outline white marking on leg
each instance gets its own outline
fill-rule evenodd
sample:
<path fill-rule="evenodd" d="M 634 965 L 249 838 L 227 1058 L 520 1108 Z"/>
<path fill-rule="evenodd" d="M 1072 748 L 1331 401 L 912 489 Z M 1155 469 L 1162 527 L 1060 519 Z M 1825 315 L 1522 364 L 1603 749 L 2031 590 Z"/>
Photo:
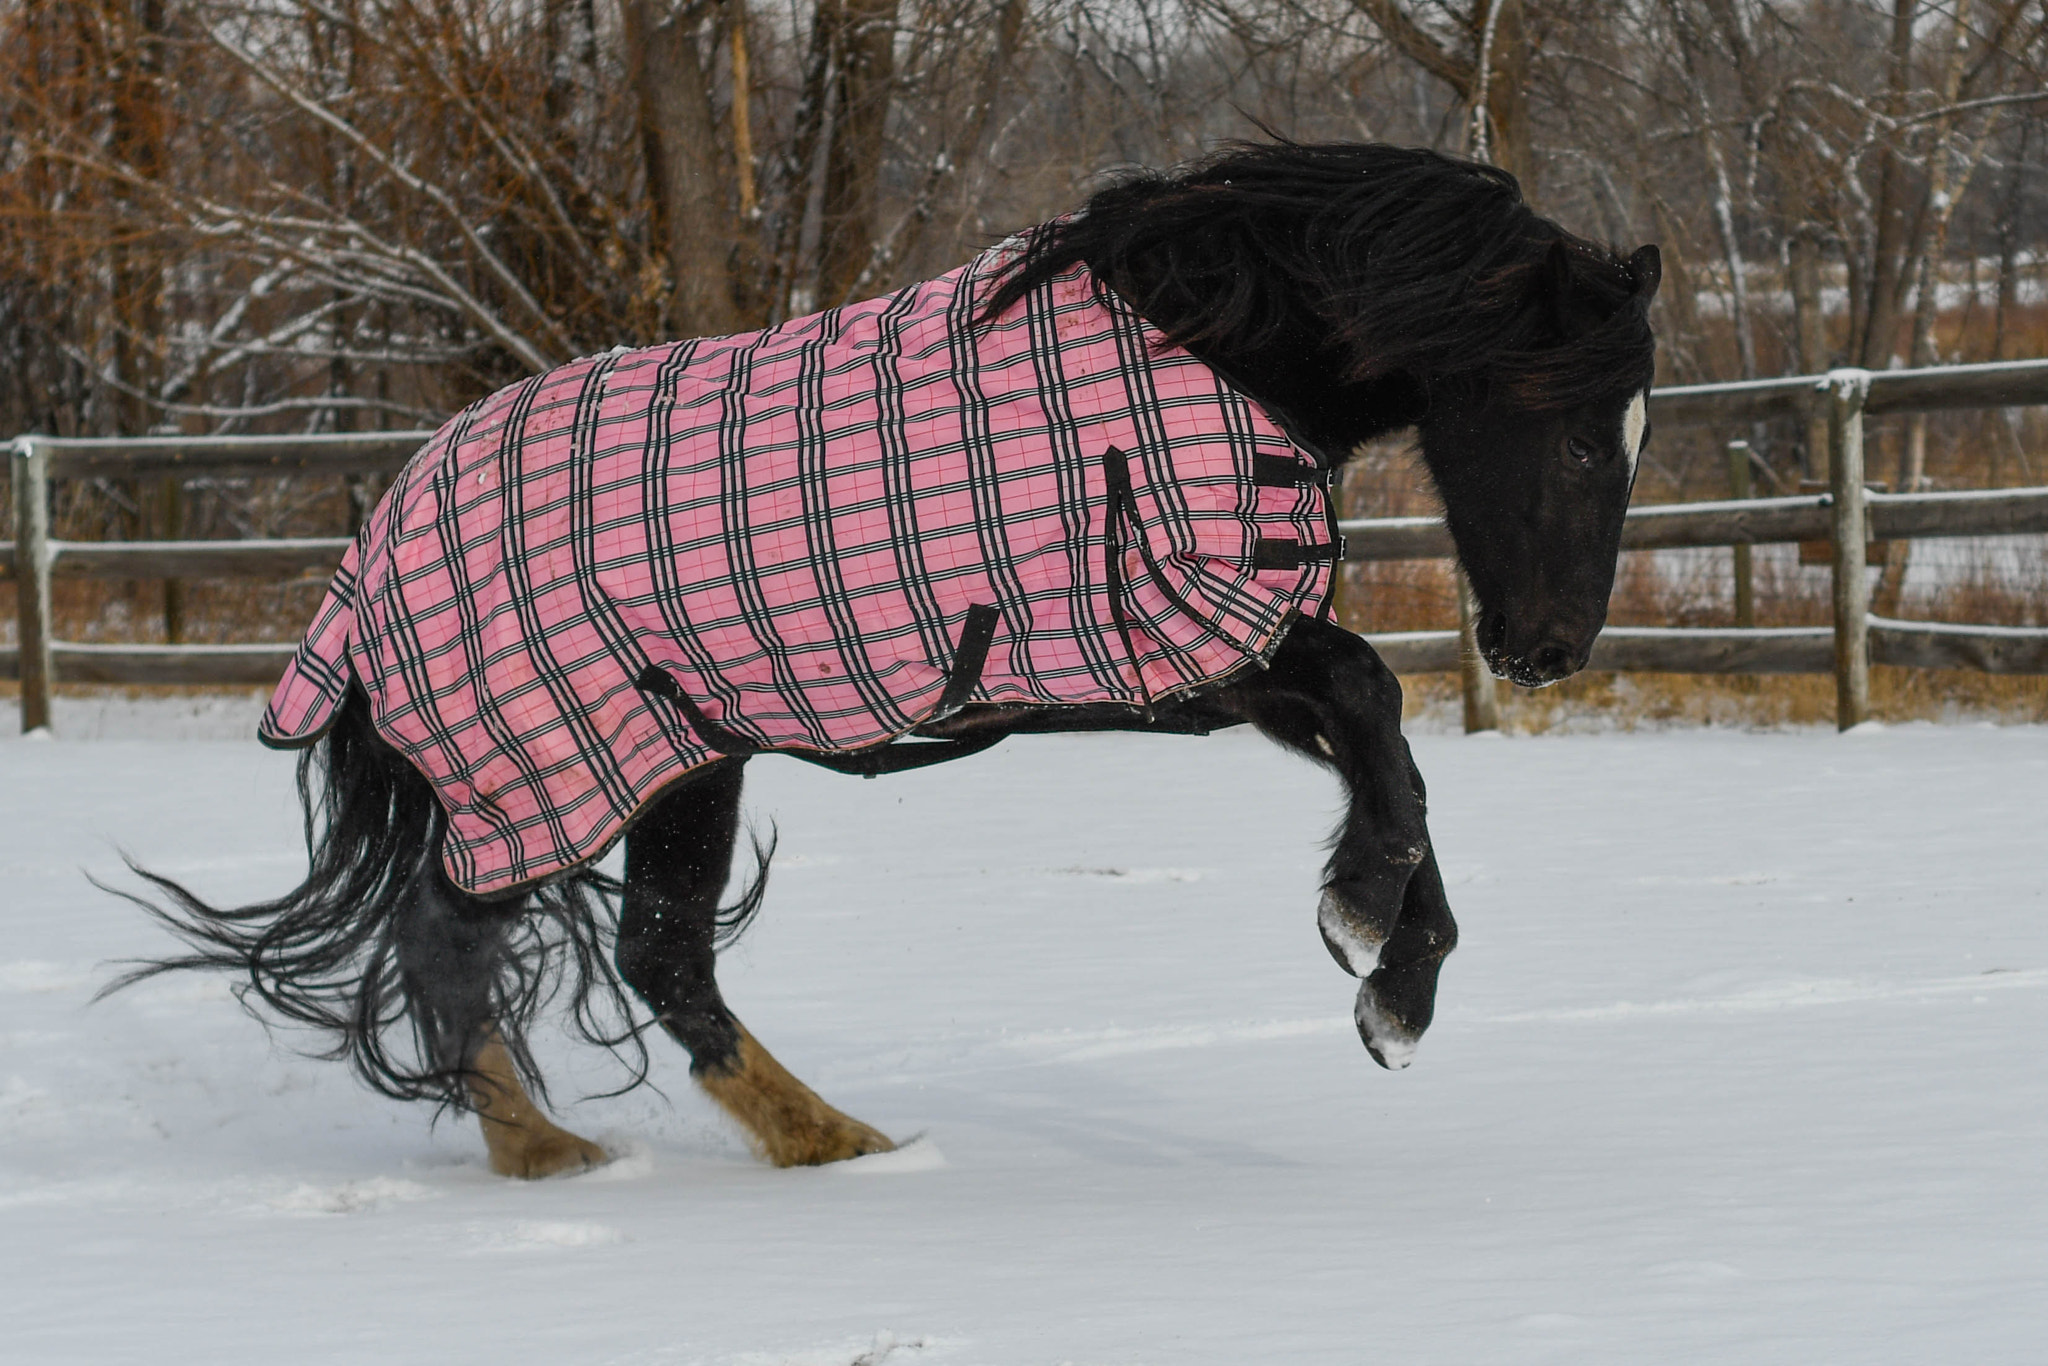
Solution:
<path fill-rule="evenodd" d="M 1341 902 L 1334 893 L 1326 890 L 1319 903 L 1317 915 L 1318 926 L 1327 944 L 1351 973 L 1360 978 L 1368 977 L 1377 967 L 1385 939 L 1371 937 L 1359 930 L 1348 917 Z"/>
<path fill-rule="evenodd" d="M 1638 463 L 1647 423 L 1646 394 L 1638 393 L 1631 400 L 1623 418 L 1622 429 L 1622 443 L 1632 476 Z"/>

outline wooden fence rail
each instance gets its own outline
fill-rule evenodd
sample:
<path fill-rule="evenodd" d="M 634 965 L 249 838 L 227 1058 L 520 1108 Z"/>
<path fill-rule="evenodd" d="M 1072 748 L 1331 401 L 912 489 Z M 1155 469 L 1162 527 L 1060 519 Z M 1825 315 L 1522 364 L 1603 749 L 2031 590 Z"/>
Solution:
<path fill-rule="evenodd" d="M 1623 550 L 1712 547 L 1826 540 L 1831 535 L 1831 494 L 1632 507 L 1624 520 Z M 1898 494 L 1864 493 L 1871 540 L 2048 533 L 2048 488 Z M 1440 520 L 1429 516 L 1342 521 L 1349 562 L 1448 558 L 1453 553 L 1449 534 Z"/>
<path fill-rule="evenodd" d="M 1632 508 L 1624 524 L 1624 550 L 1831 541 L 1834 624 L 1823 628 L 1607 628 L 1596 644 L 1589 667 L 1599 670 L 1717 673 L 1835 673 L 1839 723 L 1845 728 L 1868 717 L 1868 667 L 1967 668 L 1999 673 L 2048 673 L 2048 629 L 1903 622 L 1874 617 L 1868 611 L 1865 544 L 1868 540 L 2048 533 L 2048 488 L 1892 495 L 1867 492 L 1862 471 L 1862 420 L 1865 414 L 2048 404 L 2048 360 L 1906 371 L 1836 371 L 1827 375 L 1661 389 L 1651 395 L 1650 416 L 1658 426 L 1714 425 L 1733 429 L 1761 419 L 1826 415 L 1829 433 L 1829 494 Z M 56 682 L 238 685 L 271 683 L 291 658 L 292 644 L 204 645 L 86 644 L 52 638 L 49 589 L 55 579 L 285 578 L 331 570 L 349 543 L 344 537 L 254 541 L 86 543 L 49 538 L 49 481 L 67 478 L 208 475 L 331 476 L 393 472 L 431 435 L 422 431 L 297 437 L 91 439 L 17 438 L 12 445 L 14 541 L 0 543 L 0 576 L 17 578 L 18 646 L 0 649 L 0 677 L 20 678 L 23 730 L 49 725 L 51 689 Z M 1434 517 L 1351 520 L 1342 524 L 1351 561 L 1447 558 L 1453 553 L 1447 531 Z M 1469 645 L 1456 630 L 1376 634 L 1369 638 L 1396 673 L 1455 671 Z"/>

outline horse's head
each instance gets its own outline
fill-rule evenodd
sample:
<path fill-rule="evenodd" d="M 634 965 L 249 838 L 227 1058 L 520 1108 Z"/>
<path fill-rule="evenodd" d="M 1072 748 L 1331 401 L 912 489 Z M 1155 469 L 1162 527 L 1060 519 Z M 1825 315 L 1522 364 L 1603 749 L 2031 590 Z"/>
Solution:
<path fill-rule="evenodd" d="M 1526 307 L 1543 319 L 1541 344 L 1503 356 L 1496 367 L 1436 383 L 1419 429 L 1423 455 L 1445 504 L 1447 523 L 1477 601 L 1476 641 L 1494 674 L 1530 688 L 1559 681 L 1584 667 L 1606 617 L 1626 507 L 1649 430 L 1645 407 L 1653 363 L 1646 311 L 1661 276 L 1657 248 L 1645 245 L 1625 262 L 1558 240 L 1534 275 Z"/>
<path fill-rule="evenodd" d="M 1040 227 L 983 311 L 990 319 L 1077 262 L 1274 414 L 1297 440 L 1339 463 L 1364 442 L 1414 425 L 1480 607 L 1479 643 L 1494 672 L 1528 686 L 1558 681 L 1583 666 L 1605 618 L 1624 512 L 1648 427 L 1643 404 L 1653 373 L 1653 342 L 1647 311 L 1661 275 L 1657 248 L 1645 246 L 1625 260 L 1535 214 L 1509 173 L 1419 148 L 1277 142 L 1233 145 L 1168 173 L 1134 176 L 1095 195 L 1086 212 Z"/>

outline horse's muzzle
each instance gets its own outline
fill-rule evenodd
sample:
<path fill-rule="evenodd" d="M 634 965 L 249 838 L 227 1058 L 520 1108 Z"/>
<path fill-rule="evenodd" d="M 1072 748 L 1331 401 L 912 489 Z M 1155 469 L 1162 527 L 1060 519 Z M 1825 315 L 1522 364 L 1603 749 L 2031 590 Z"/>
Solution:
<path fill-rule="evenodd" d="M 1482 658 L 1495 676 L 1526 688 L 1540 688 L 1564 680 L 1584 668 L 1591 652 L 1592 635 L 1583 644 L 1573 644 L 1557 634 L 1542 633 L 1529 645 L 1512 642 L 1506 613 L 1492 610 L 1482 614 L 1475 628 L 1475 640 Z"/>

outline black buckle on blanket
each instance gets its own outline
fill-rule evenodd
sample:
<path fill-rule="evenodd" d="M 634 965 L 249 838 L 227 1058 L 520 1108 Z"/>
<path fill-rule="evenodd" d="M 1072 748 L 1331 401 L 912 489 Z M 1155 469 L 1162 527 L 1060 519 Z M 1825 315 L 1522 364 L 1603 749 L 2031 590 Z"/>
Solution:
<path fill-rule="evenodd" d="M 1256 486 L 1284 488 L 1311 485 L 1329 487 L 1329 472 L 1320 466 L 1304 464 L 1286 457 L 1264 452 L 1255 452 L 1253 458 L 1253 481 Z"/>
<path fill-rule="evenodd" d="M 692 730 L 712 748 L 725 756 L 744 757 L 765 752 L 779 753 L 841 773 L 873 778 L 961 758 L 989 748 L 1006 737 L 1007 732 L 951 740 L 895 741 L 852 753 L 835 753 L 799 748 L 767 749 L 711 720 L 668 672 L 651 663 L 634 681 L 640 691 L 665 698 L 680 710 Z M 937 715 L 959 710 L 979 683 L 1001 614 L 998 607 L 977 603 L 968 609 Z"/>
<path fill-rule="evenodd" d="M 1345 541 L 1340 535 L 1334 542 L 1304 545 L 1297 540 L 1260 538 L 1255 542 L 1252 564 L 1253 570 L 1297 570 L 1325 560 L 1340 561 L 1345 557 Z"/>

